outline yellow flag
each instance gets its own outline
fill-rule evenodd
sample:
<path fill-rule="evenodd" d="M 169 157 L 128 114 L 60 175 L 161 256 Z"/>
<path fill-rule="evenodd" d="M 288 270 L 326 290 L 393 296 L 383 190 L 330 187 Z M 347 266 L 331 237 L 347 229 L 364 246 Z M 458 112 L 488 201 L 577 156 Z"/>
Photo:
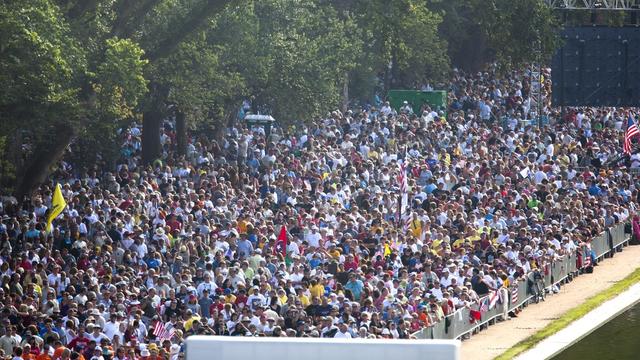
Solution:
<path fill-rule="evenodd" d="M 62 195 L 61 188 L 60 184 L 57 184 L 53 194 L 52 201 L 52 207 L 47 217 L 47 226 L 46 228 L 47 232 L 51 232 L 52 228 L 51 224 L 56 217 L 62 213 L 67 204 Z"/>

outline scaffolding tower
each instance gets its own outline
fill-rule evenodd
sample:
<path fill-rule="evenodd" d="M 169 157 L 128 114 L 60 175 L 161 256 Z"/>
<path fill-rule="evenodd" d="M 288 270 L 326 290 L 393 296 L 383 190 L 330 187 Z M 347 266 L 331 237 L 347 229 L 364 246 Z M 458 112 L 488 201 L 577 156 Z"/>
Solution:
<path fill-rule="evenodd" d="M 543 0 L 547 5 L 554 9 L 575 10 L 640 10 L 640 0 Z"/>

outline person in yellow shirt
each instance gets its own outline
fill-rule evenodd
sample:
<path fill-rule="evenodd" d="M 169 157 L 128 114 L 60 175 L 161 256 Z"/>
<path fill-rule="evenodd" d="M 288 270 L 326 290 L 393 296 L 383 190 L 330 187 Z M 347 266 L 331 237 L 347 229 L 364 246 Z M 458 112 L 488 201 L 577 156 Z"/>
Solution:
<path fill-rule="evenodd" d="M 231 291 L 231 289 L 228 289 L 228 288 L 224 290 L 224 299 L 223 299 L 225 303 L 234 304 L 237 298 Z"/>
<path fill-rule="evenodd" d="M 418 220 L 417 214 L 414 214 L 410 224 L 410 231 L 413 236 L 414 237 L 418 239 L 421 237 L 422 233 L 422 222 L 419 218 Z"/>
<path fill-rule="evenodd" d="M 305 293 L 303 288 L 299 288 L 298 290 L 297 288 L 297 294 L 299 299 L 301 303 L 304 308 L 308 307 L 310 304 L 310 300 L 308 296 Z"/>
<path fill-rule="evenodd" d="M 248 230 L 248 226 L 251 225 L 250 222 L 249 216 L 248 214 L 244 214 L 240 220 L 238 221 L 237 228 L 239 234 L 246 234 Z"/>
<path fill-rule="evenodd" d="M 339 259 L 341 254 L 340 249 L 333 244 L 332 243 L 329 247 L 329 248 L 328 252 L 331 257 L 335 259 Z"/>
<path fill-rule="evenodd" d="M 283 288 L 279 288 L 277 292 L 277 296 L 280 304 L 286 304 L 288 301 L 288 297 L 286 294 L 285 290 Z"/>
<path fill-rule="evenodd" d="M 324 287 L 322 283 L 316 279 L 312 279 L 311 282 L 310 292 L 312 298 L 316 298 L 314 297 L 320 298 L 322 297 L 325 291 Z"/>
<path fill-rule="evenodd" d="M 452 245 L 453 249 L 457 249 L 464 245 L 464 244 L 467 239 L 463 237 L 462 237 L 454 241 Z"/>

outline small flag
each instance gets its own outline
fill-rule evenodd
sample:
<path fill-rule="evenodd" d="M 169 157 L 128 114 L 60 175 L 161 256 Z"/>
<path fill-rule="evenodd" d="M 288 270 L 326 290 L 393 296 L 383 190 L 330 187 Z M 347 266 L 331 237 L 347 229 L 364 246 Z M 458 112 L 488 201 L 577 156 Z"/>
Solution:
<path fill-rule="evenodd" d="M 517 303 L 518 299 L 518 287 L 513 287 L 511 291 L 511 303 L 513 304 Z"/>
<path fill-rule="evenodd" d="M 169 330 L 166 330 L 166 328 L 163 322 L 158 320 L 155 325 L 153 329 L 153 333 L 156 337 L 157 338 L 162 341 L 167 339 L 171 339 L 171 338 L 174 334 L 175 331 L 173 327 Z"/>
<path fill-rule="evenodd" d="M 388 243 L 385 243 L 384 246 L 384 253 L 383 255 L 385 258 L 391 254 L 391 249 Z"/>
<path fill-rule="evenodd" d="M 62 195 L 61 189 L 61 185 L 57 184 L 53 194 L 52 201 L 52 207 L 48 214 L 47 218 L 47 222 L 46 231 L 51 233 L 52 227 L 52 221 L 58 216 L 62 213 L 67 204 Z"/>
<path fill-rule="evenodd" d="M 488 297 L 484 297 L 481 301 L 481 305 L 479 309 L 481 313 L 482 312 L 487 312 L 489 309 L 489 299 Z"/>
<path fill-rule="evenodd" d="M 282 224 L 279 235 L 277 239 L 276 248 L 278 250 L 282 253 L 283 257 L 286 257 L 287 253 L 287 247 L 288 243 L 287 238 L 287 233 L 286 226 Z"/>
<path fill-rule="evenodd" d="M 583 266 L 585 268 L 592 266 L 591 265 L 591 250 L 587 247 L 585 247 Z"/>

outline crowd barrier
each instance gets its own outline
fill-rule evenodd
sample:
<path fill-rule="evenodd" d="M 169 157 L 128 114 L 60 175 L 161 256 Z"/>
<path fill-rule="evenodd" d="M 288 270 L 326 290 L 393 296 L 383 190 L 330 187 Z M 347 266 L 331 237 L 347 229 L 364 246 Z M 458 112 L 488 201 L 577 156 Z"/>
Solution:
<path fill-rule="evenodd" d="M 488 301 L 489 296 L 482 297 L 477 304 L 473 304 L 470 308 L 462 308 L 451 314 L 441 321 L 431 326 L 422 329 L 412 334 L 419 339 L 457 339 L 493 322 L 504 314 L 506 305 L 508 312 L 527 305 L 534 296 L 529 288 L 529 281 L 533 274 L 529 274 L 520 280 L 509 289 L 507 298 L 500 301 L 492 307 L 481 310 L 482 304 Z M 625 223 L 620 223 L 593 238 L 590 244 L 590 249 L 580 248 L 574 254 L 566 255 L 547 265 L 540 271 L 546 288 L 565 282 L 568 278 L 577 275 L 579 271 L 578 265 L 582 266 L 586 263 L 579 258 L 578 252 L 583 251 L 582 257 L 589 256 L 593 259 L 597 260 L 602 258 L 613 250 L 619 248 L 629 241 L 629 236 L 624 231 Z M 472 310 L 481 312 L 481 319 L 477 321 L 471 321 L 472 315 Z M 514 302 L 513 292 L 517 293 L 517 298 Z"/>

